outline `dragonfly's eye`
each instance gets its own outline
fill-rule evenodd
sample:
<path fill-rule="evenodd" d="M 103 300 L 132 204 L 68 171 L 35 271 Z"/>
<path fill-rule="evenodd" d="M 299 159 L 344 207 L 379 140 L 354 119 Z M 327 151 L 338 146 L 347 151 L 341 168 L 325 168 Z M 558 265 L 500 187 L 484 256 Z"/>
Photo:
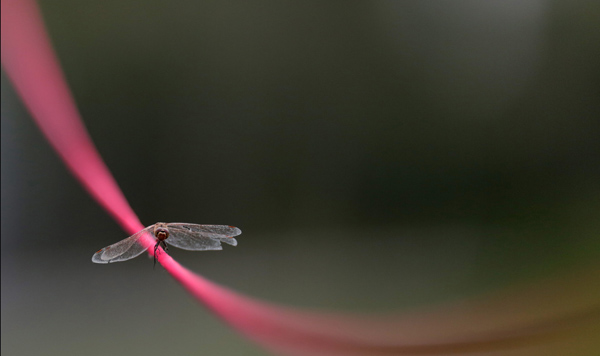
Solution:
<path fill-rule="evenodd" d="M 164 229 L 158 229 L 155 234 L 155 235 L 159 240 L 163 240 L 167 238 L 169 235 L 168 230 Z"/>

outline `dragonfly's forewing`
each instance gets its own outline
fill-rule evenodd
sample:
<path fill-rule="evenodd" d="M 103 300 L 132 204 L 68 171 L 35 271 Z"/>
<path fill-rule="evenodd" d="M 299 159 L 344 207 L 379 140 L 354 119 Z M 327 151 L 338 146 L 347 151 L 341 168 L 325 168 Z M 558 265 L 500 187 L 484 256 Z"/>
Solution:
<path fill-rule="evenodd" d="M 169 232 L 169 236 L 165 241 L 170 245 L 187 250 L 222 250 L 221 241 L 231 245 L 236 246 L 238 241 L 233 237 L 241 234 L 241 230 L 233 226 L 219 225 L 203 225 L 183 223 L 169 223 L 167 225 Z"/>
<path fill-rule="evenodd" d="M 137 242 L 144 233 L 150 233 L 155 225 L 152 225 L 123 240 L 102 249 L 98 251 L 93 255 L 92 260 L 94 262 L 103 264 L 128 260 L 138 256 L 147 249 Z"/>

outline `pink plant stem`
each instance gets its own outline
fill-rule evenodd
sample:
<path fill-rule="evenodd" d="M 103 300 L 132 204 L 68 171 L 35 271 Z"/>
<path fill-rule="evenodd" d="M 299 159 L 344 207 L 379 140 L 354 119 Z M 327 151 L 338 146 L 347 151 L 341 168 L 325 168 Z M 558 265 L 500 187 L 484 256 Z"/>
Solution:
<path fill-rule="evenodd" d="M 35 2 L 27 0 L 2 0 L 1 29 L 1 59 L 5 70 L 32 116 L 48 140 L 71 171 L 100 205 L 130 234 L 140 230 L 141 223 L 127 202 L 114 179 L 95 148 L 82 122 L 44 28 L 41 16 Z"/>
<path fill-rule="evenodd" d="M 480 320 L 481 313 L 494 311 L 490 307 L 458 309 L 458 314 L 448 311 L 395 318 L 359 317 L 340 314 L 299 311 L 258 301 L 231 291 L 187 270 L 160 249 L 159 263 L 191 294 L 244 334 L 272 351 L 293 355 L 371 355 L 408 354 L 431 355 L 482 352 L 512 348 L 522 344 L 549 337 L 564 329 L 564 320 L 555 317 L 561 313 L 546 313 L 554 317 L 553 322 L 531 318 L 526 319 L 528 327 L 515 328 L 514 325 L 525 325 L 518 317 L 508 318 L 503 314 L 493 315 L 487 320 Z M 38 126 L 69 169 L 98 203 L 131 235 L 144 227 L 125 198 L 94 146 L 82 122 L 44 28 L 38 6 L 31 0 L 1 0 L 1 60 L 7 74 Z M 147 235 L 141 240 L 152 255 L 154 239 Z M 551 310 L 568 313 L 554 305 Z M 501 309 L 502 303 L 491 304 Z"/>

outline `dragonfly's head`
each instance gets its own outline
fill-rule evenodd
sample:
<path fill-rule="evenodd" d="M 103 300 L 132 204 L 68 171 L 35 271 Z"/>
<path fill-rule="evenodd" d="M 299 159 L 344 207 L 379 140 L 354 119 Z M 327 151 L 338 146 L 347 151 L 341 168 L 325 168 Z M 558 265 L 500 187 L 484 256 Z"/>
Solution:
<path fill-rule="evenodd" d="M 154 230 L 154 234 L 156 238 L 160 241 L 162 241 L 168 238 L 169 237 L 169 233 L 168 228 L 160 226 L 155 226 Z"/>

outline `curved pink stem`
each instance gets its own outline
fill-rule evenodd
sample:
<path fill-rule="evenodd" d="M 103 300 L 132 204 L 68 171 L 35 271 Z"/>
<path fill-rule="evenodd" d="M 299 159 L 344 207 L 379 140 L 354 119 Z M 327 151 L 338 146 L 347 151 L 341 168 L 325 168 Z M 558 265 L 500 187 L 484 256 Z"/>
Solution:
<path fill-rule="evenodd" d="M 129 234 L 140 230 L 141 223 L 129 205 L 114 179 L 95 148 L 82 122 L 44 28 L 37 5 L 33 1 L 2 0 L 1 33 L 2 63 L 15 88 L 41 130 L 67 166 L 89 192 L 113 217 Z"/>
<path fill-rule="evenodd" d="M 247 336 L 274 351 L 289 354 L 335 355 L 339 354 L 362 355 L 415 354 L 423 355 L 469 353 L 497 351 L 552 338 L 569 330 L 574 325 L 587 325 L 598 318 L 598 304 L 590 303 L 595 307 L 583 314 L 574 314 L 572 309 L 560 307 L 561 298 L 541 317 L 520 315 L 532 306 L 526 303 L 515 312 L 495 313 L 507 305 L 506 301 L 448 309 L 399 318 L 358 317 L 340 314 L 301 311 L 274 305 L 243 296 L 209 281 L 189 271 L 166 254 L 161 254 L 159 261 L 170 274 L 190 293 Z M 39 127 L 70 170 L 100 205 L 131 235 L 144 227 L 131 208 L 94 146 L 81 120 L 43 26 L 41 17 L 35 2 L 28 0 L 2 0 L 1 36 L 2 64 L 20 96 Z M 145 236 L 142 241 L 152 254 L 154 242 L 150 236 Z M 512 301 L 517 303 L 521 298 L 513 296 Z M 590 307 L 588 302 L 576 306 Z M 487 318 L 480 317 L 487 312 Z"/>

